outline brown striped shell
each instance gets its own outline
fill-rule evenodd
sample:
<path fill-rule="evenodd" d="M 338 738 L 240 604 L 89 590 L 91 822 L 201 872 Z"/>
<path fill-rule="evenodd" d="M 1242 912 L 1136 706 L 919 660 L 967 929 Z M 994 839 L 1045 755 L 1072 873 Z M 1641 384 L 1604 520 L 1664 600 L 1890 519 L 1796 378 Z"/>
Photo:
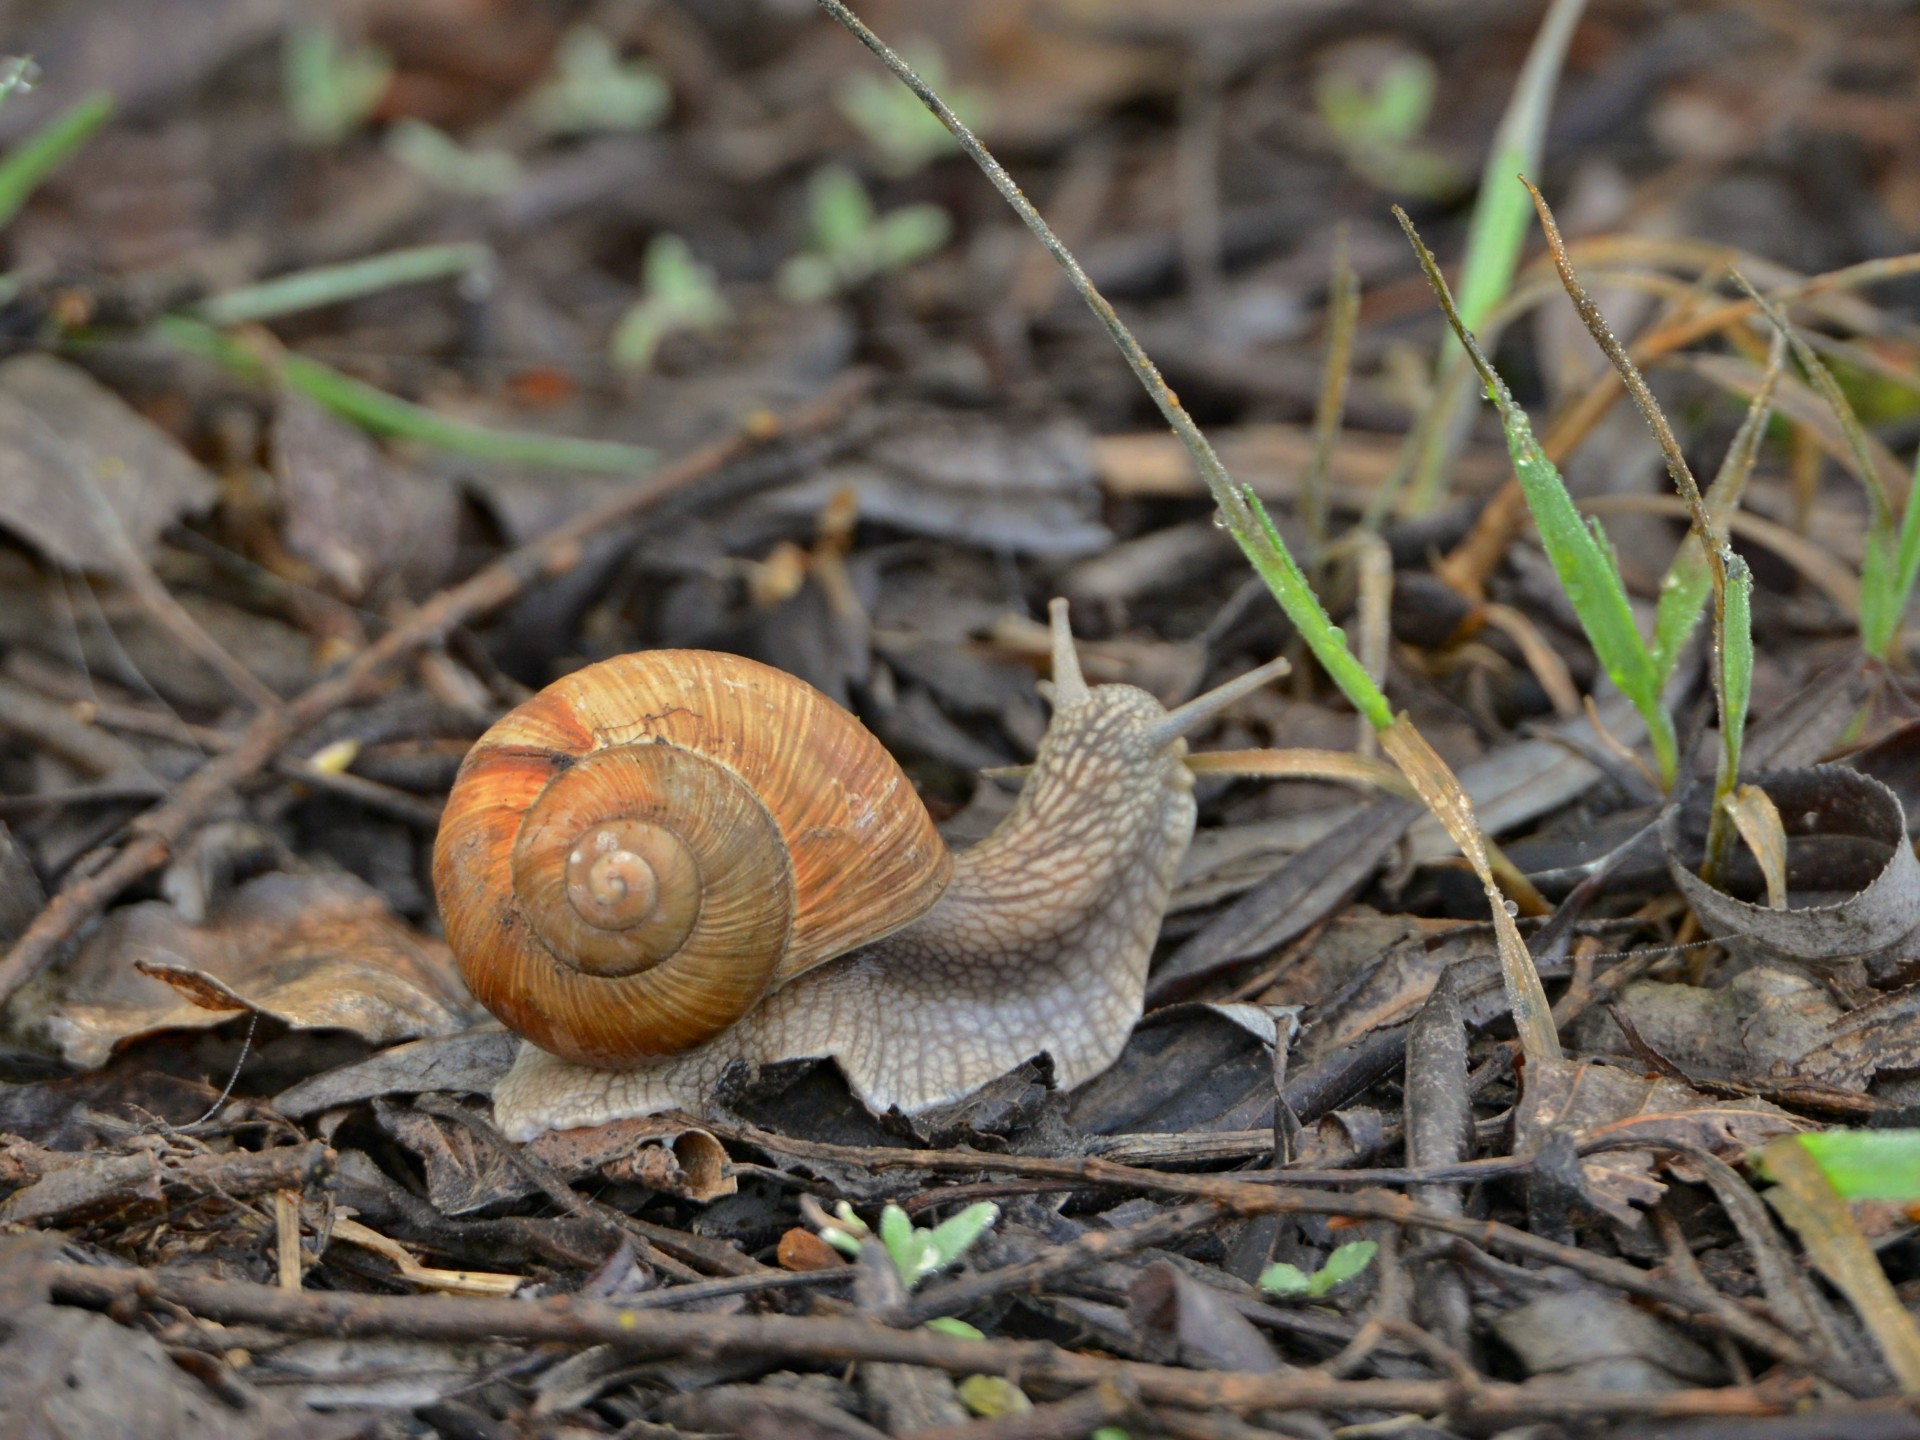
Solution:
<path fill-rule="evenodd" d="M 787 979 L 900 928 L 925 912 L 945 889 L 953 862 L 903 771 L 860 722 L 803 681 L 751 660 L 710 652 L 665 650 L 616 657 L 565 677 L 505 716 L 479 739 L 462 764 L 435 843 L 434 883 L 448 940 L 472 993 L 503 1023 L 545 1051 L 585 1065 L 620 1068 L 696 1047 L 723 1031 Z"/>

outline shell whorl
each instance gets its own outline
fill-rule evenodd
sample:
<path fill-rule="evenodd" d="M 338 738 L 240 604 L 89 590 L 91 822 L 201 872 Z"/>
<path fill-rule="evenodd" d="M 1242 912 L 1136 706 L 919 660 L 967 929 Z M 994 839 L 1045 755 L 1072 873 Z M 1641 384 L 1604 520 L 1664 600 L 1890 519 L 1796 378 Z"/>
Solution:
<path fill-rule="evenodd" d="M 616 1068 L 691 1049 L 723 1031 L 789 978 L 907 924 L 932 905 L 946 885 L 952 861 L 905 775 L 858 721 L 795 677 L 742 658 L 699 651 L 658 651 L 618 657 L 567 676 L 502 719 L 474 744 L 450 798 L 435 850 L 434 881 L 449 942 L 475 998 L 534 1045 L 578 1063 Z"/>

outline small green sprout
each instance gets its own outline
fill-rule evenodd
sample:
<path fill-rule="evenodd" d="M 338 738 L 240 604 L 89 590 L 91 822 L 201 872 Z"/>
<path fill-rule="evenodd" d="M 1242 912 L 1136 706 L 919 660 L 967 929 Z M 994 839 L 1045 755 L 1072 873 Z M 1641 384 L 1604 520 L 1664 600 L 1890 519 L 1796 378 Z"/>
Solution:
<path fill-rule="evenodd" d="M 555 52 L 555 74 L 539 86 L 530 99 L 534 120 L 549 134 L 640 131 L 652 128 L 665 118 L 671 106 L 671 88 L 657 66 L 647 61 L 624 61 L 612 40 L 594 27 L 582 25 L 568 30 Z"/>
<path fill-rule="evenodd" d="M 1385 191 L 1433 197 L 1454 193 L 1464 182 L 1459 169 L 1442 156 L 1417 141 L 1430 119 L 1436 86 L 1436 67 L 1423 54 L 1395 48 L 1373 74 L 1363 76 L 1356 66 L 1333 64 L 1322 69 L 1314 89 L 1318 111 L 1351 169 Z"/>
<path fill-rule="evenodd" d="M 843 115 L 877 152 L 884 172 L 901 177 L 918 172 L 930 162 L 959 148 L 942 123 L 906 88 L 891 78 L 861 70 L 847 77 L 835 92 L 835 103 Z M 990 106 L 986 93 L 963 87 L 945 91 L 946 71 L 944 60 L 933 47 L 904 45 L 903 54 L 969 128 L 978 131 L 985 122 Z"/>
<path fill-rule="evenodd" d="M 1505 431 L 1512 467 L 1565 597 L 1580 622 L 1598 661 L 1646 722 L 1662 788 L 1671 788 L 1678 773 L 1679 753 L 1673 722 L 1662 701 L 1662 677 L 1650 648 L 1641 636 L 1614 551 L 1598 521 L 1581 515 L 1558 470 L 1534 436 L 1529 417 L 1488 360 L 1462 318 L 1437 263 L 1401 209 L 1394 212 L 1413 245 L 1442 308 L 1496 410 Z"/>
<path fill-rule="evenodd" d="M 1378 1248 L 1376 1241 L 1363 1240 L 1343 1244 L 1330 1253 L 1323 1265 L 1310 1276 L 1290 1263 L 1278 1262 L 1269 1265 L 1259 1278 L 1259 1289 L 1277 1296 L 1320 1298 L 1342 1283 L 1361 1274 L 1373 1260 Z"/>
<path fill-rule="evenodd" d="M 326 23 L 306 23 L 288 31 L 282 52 L 283 90 L 293 132 L 302 143 L 320 148 L 337 144 L 368 118 L 395 74 L 392 60 L 385 52 L 371 45 L 350 46 Z"/>
<path fill-rule="evenodd" d="M 488 198 L 510 192 L 518 182 L 521 167 L 512 155 L 502 150 L 469 150 L 447 134 L 422 120 L 407 118 L 394 125 L 387 138 L 388 149 L 397 159 L 440 188 L 457 194 Z"/>
<path fill-rule="evenodd" d="M 878 1236 L 906 1287 L 911 1290 L 918 1282 L 956 1262 L 998 1218 L 998 1206 L 980 1201 L 931 1229 L 916 1229 L 902 1209 L 889 1203 L 882 1212 Z M 823 1239 L 844 1253 L 857 1257 L 864 1242 L 874 1234 L 845 1201 L 836 1208 L 834 1221 L 822 1230 Z"/>
<path fill-rule="evenodd" d="M 815 173 L 810 184 L 811 249 L 788 260 L 778 275 L 779 290 L 787 299 L 802 303 L 821 300 L 884 273 L 900 269 L 941 248 L 951 235 L 951 220 L 945 210 L 933 204 L 909 205 L 880 216 L 860 179 L 841 167 L 829 166 Z"/>
<path fill-rule="evenodd" d="M 636 371 L 648 368 L 665 336 L 678 331 L 710 331 L 728 320 L 730 309 L 711 268 L 697 261 L 686 242 L 677 235 L 665 234 L 654 238 L 643 261 L 643 294 L 617 324 L 609 346 L 613 362 L 623 370 Z"/>
<path fill-rule="evenodd" d="M 77 101 L 39 126 L 0 163 L 0 227 L 10 222 L 44 180 L 67 161 L 113 117 L 116 102 L 111 92 L 96 91 Z"/>

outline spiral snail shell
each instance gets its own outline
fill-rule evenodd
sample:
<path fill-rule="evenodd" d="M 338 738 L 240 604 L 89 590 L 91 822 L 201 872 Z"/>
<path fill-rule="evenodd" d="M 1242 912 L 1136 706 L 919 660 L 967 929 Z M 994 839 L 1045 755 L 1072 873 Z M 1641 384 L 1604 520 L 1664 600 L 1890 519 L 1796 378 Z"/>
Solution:
<path fill-rule="evenodd" d="M 802 681 L 752 660 L 707 651 L 664 650 L 619 656 L 563 678 L 495 724 L 468 753 L 449 801 L 435 851 L 435 882 L 450 945 L 476 998 L 518 1034 L 550 1053 L 587 1066 L 618 1067 L 691 1049 L 730 1027 L 771 989 L 838 954 L 887 935 L 929 909 L 947 884 L 952 859 L 903 771 L 860 722 Z"/>
<path fill-rule="evenodd" d="M 728 1065 L 830 1055 L 868 1105 L 911 1112 L 959 1097 L 1043 1052 L 1066 1088 L 1111 1065 L 1141 1010 L 1147 963 L 1195 817 L 1183 733 L 1286 668 L 1280 660 L 1170 712 L 1143 689 L 1083 682 L 1061 601 L 1053 602 L 1054 714 L 1029 777 L 1004 822 L 978 845 L 951 855 L 901 769 L 857 720 L 800 680 L 748 659 L 691 650 L 644 652 L 597 663 L 558 681 L 489 728 L 463 762 L 435 843 L 434 880 L 448 941 L 475 997 L 528 1043 L 494 1095 L 497 1124 L 515 1138 L 669 1108 L 704 1109 Z"/>

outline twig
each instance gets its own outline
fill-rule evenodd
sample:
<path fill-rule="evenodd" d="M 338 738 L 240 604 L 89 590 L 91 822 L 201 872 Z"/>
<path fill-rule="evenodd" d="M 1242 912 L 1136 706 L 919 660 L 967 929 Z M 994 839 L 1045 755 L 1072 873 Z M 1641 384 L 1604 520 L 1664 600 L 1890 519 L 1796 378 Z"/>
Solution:
<path fill-rule="evenodd" d="M 150 1145 L 127 1154 L 52 1155 L 33 1147 L 26 1158 L 31 1165 L 44 1155 L 45 1174 L 13 1193 L 0 1208 L 0 1223 L 22 1225 L 43 1224 L 156 1198 L 161 1191 L 176 1194 L 222 1194 L 230 1197 L 301 1189 L 320 1173 L 332 1154 L 321 1141 L 281 1147 L 263 1151 L 197 1155 L 175 1162 Z M 24 1158 L 16 1148 L 10 1157 L 17 1162 Z"/>
<path fill-rule="evenodd" d="M 585 542 L 651 508 L 775 440 L 809 436 L 831 428 L 869 388 L 869 376 L 858 374 L 782 422 L 713 443 L 606 499 L 429 600 L 395 628 L 285 706 L 257 714 L 231 751 L 210 760 L 181 785 L 172 800 L 134 822 L 134 837 L 106 864 L 72 875 L 0 962 L 0 1005 L 51 962 L 61 945 L 130 885 L 167 863 L 177 846 L 214 810 L 272 763 L 281 750 L 336 709 L 363 696 L 423 648 L 441 641 L 448 633 L 512 599 L 531 583 L 566 572 L 577 560 Z"/>
<path fill-rule="evenodd" d="M 789 1138 L 748 1125 L 708 1121 L 707 1129 L 776 1154 L 871 1169 L 914 1168 L 937 1172 L 993 1171 L 1056 1180 L 1079 1187 L 1116 1187 L 1216 1201 L 1236 1215 L 1315 1214 L 1382 1221 L 1455 1235 L 1497 1252 L 1563 1268 L 1666 1306 L 1690 1321 L 1725 1331 L 1762 1352 L 1796 1365 L 1807 1366 L 1810 1358 L 1801 1343 L 1769 1322 L 1748 1314 L 1716 1292 L 1702 1293 L 1621 1260 L 1559 1243 L 1496 1221 L 1446 1216 L 1415 1205 L 1403 1197 L 1372 1191 L 1356 1195 L 1324 1194 L 1278 1184 L 1254 1183 L 1257 1178 L 1165 1173 L 1089 1158 L 1062 1159 L 1004 1154 L 843 1146 Z M 1263 1180 L 1286 1180 L 1285 1171 L 1257 1177 Z M 1649 1135 L 1646 1144 L 1657 1149 L 1659 1138 Z"/>
<path fill-rule="evenodd" d="M 1788 1400 L 1732 1388 L 1633 1394 L 1547 1384 L 1523 1387 L 1489 1382 L 1469 1390 L 1451 1381 L 1337 1380 L 1311 1372 L 1272 1374 L 1197 1371 L 1069 1353 L 1047 1342 L 961 1339 L 922 1330 L 900 1331 L 852 1318 L 714 1315 L 632 1311 L 567 1295 L 537 1303 L 458 1297 L 371 1296 L 331 1292 L 282 1292 L 272 1287 L 137 1270 L 52 1263 L 41 1272 L 57 1301 L 100 1307 L 158 1302 L 181 1307 L 204 1319 L 340 1338 L 391 1336 L 461 1342 L 496 1340 L 606 1346 L 625 1354 L 823 1363 L 872 1362 L 924 1365 L 954 1374 L 986 1373 L 1069 1387 L 1131 1382 L 1144 1401 L 1196 1409 L 1259 1410 L 1371 1409 L 1462 1414 L 1514 1424 L 1525 1418 L 1579 1419 L 1618 1416 L 1769 1415 L 1788 1408 Z"/>

